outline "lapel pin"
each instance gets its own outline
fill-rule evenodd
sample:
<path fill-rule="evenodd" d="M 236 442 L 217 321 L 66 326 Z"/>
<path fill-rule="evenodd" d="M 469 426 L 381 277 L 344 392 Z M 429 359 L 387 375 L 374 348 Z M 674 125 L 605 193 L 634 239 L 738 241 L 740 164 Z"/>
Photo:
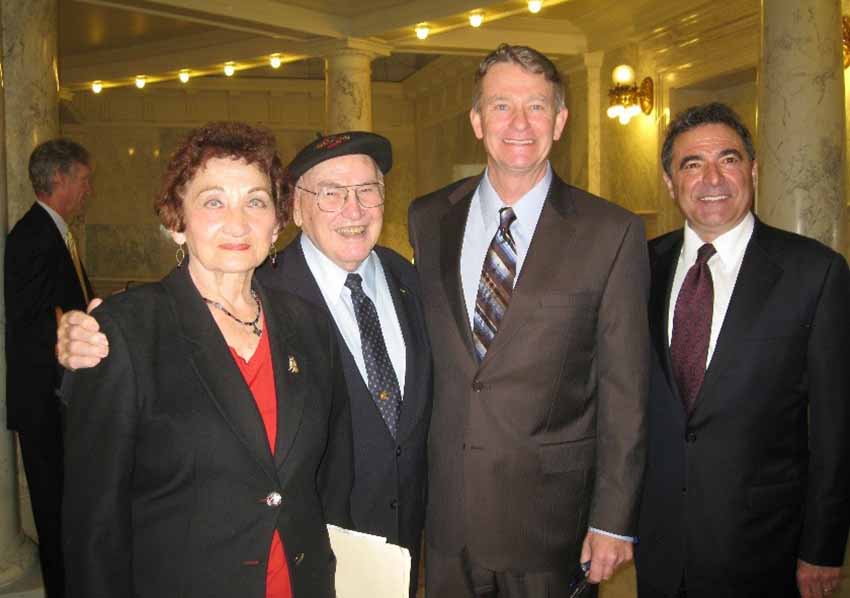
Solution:
<path fill-rule="evenodd" d="M 293 374 L 297 374 L 300 372 L 298 364 L 294 356 L 290 355 L 288 359 L 288 371 Z"/>
<path fill-rule="evenodd" d="M 379 400 L 384 401 L 388 400 L 389 398 L 389 392 L 385 390 L 382 390 L 379 394 Z"/>

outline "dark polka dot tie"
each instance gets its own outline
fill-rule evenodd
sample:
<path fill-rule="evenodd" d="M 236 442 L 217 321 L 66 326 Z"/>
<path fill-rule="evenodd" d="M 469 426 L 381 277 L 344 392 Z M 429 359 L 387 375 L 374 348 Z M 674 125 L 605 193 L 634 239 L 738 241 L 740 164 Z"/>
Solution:
<path fill-rule="evenodd" d="M 362 289 L 362 279 L 359 274 L 349 273 L 345 285 L 350 291 L 359 330 L 363 355 L 367 373 L 369 391 L 385 422 L 392 437 L 396 438 L 401 405 L 401 394 L 397 377 L 388 354 L 379 318 L 374 304 Z"/>

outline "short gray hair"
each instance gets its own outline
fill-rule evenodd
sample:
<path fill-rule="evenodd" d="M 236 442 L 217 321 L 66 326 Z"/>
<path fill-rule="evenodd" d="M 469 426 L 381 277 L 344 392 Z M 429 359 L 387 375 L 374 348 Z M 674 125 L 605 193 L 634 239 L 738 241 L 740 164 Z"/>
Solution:
<path fill-rule="evenodd" d="M 53 179 L 57 171 L 67 175 L 75 164 L 80 164 L 88 167 L 90 163 L 90 156 L 88 151 L 81 145 L 67 138 L 57 138 L 42 143 L 34 149 L 29 159 L 28 170 L 30 180 L 35 194 L 39 196 L 50 196 L 53 191 Z"/>

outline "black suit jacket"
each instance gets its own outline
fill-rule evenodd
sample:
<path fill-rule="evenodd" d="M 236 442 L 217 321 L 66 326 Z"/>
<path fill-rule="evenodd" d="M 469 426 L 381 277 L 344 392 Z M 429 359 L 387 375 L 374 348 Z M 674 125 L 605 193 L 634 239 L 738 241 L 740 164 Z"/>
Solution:
<path fill-rule="evenodd" d="M 482 566 L 499 571 L 563 571 L 575 568 L 588 525 L 619 534 L 634 535 L 645 451 L 644 424 L 650 341 L 645 311 L 649 280 L 643 224 L 637 216 L 567 184 L 554 176 L 523 266 L 499 330 L 482 362 L 475 357 L 460 273 L 460 255 L 469 206 L 480 177 L 470 178 L 414 201 L 410 210 L 410 228 L 433 350 L 435 379 L 434 409 L 429 438 L 429 499 L 425 532 L 429 545 L 446 554 L 458 555 L 463 548 Z"/>
<path fill-rule="evenodd" d="M 55 391 L 61 379 L 55 352 L 57 322 L 54 308 L 59 307 L 64 311 L 75 309 L 85 309 L 85 299 L 72 261 L 64 240 L 47 211 L 36 202 L 12 229 L 6 240 L 4 277 L 5 285 L 7 383 L 7 426 L 11 429 L 34 434 L 58 429 L 59 409 Z M 83 272 L 84 278 L 91 297 L 91 288 Z"/>
<path fill-rule="evenodd" d="M 274 454 L 269 450 L 266 432 L 252 396 L 218 328 L 184 266 L 157 283 L 136 288 L 108 299 L 94 314 L 110 342 L 110 354 L 97 366 L 74 374 L 66 432 L 66 485 L 63 512 L 64 550 L 70 598 L 265 597 L 267 556 L 275 529 L 281 534 L 295 598 L 332 598 L 335 563 L 324 522 L 348 525 L 351 467 L 350 412 L 335 336 L 324 314 L 293 295 L 254 284 L 263 304 L 273 361 L 278 405 L 277 442 Z M 283 497 L 279 506 L 267 504 L 265 498 L 274 491 Z"/>
<path fill-rule="evenodd" d="M 652 278 L 650 320 L 655 352 L 651 378 L 648 463 L 642 503 L 637 559 L 639 584 L 672 594 L 685 574 L 689 597 L 795 596 L 796 558 L 815 564 L 837 566 L 842 564 L 850 516 L 850 275 L 845 259 L 817 242 L 757 222 L 692 416 L 687 420 L 671 371 L 667 328 L 671 285 L 684 237 L 680 229 L 650 243 Z"/>
<path fill-rule="evenodd" d="M 351 515 L 356 530 L 387 537 L 390 542 L 409 548 L 413 562 L 411 586 L 415 587 L 425 506 L 426 480 L 426 441 L 431 409 L 431 355 L 415 270 L 407 260 L 390 249 L 378 246 L 375 250 L 382 264 L 393 299 L 406 347 L 406 370 L 404 394 L 397 440 L 393 440 L 341 335 L 337 332 L 351 405 L 355 470 L 351 501 Z M 277 267 L 264 266 L 258 272 L 258 276 L 268 288 L 285 289 L 320 307 L 330 316 L 326 303 L 304 257 L 299 236 L 279 254 Z"/>

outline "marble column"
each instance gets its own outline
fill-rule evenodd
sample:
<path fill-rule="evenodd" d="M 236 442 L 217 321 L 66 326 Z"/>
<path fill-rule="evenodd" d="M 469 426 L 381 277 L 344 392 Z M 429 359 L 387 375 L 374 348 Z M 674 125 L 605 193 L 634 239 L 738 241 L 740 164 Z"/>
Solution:
<path fill-rule="evenodd" d="M 756 212 L 768 223 L 815 238 L 841 252 L 846 251 L 846 225 L 844 192 L 845 144 L 844 83 L 842 60 L 842 32 L 840 0 L 762 0 L 762 52 L 759 77 L 758 120 L 758 141 L 759 179 Z"/>
<path fill-rule="evenodd" d="M 0 138 L 5 142 L 0 144 L 0 231 L 0 254 L 5 248 L 5 231 L 22 211 L 10 208 L 32 202 L 32 192 L 26 173 L 27 160 L 34 143 L 21 147 L 27 137 L 22 135 L 25 128 L 39 129 L 41 123 L 27 121 L 39 115 L 31 112 L 16 113 L 23 99 L 23 90 L 11 89 L 21 75 L 21 55 L 27 56 L 29 60 L 41 60 L 43 55 L 26 51 L 25 47 L 31 44 L 41 46 L 47 44 L 43 38 L 52 38 L 52 62 L 46 63 L 55 65 L 56 50 L 57 8 L 56 0 L 49 2 L 22 0 L 11 1 L 3 0 L 0 4 L 0 21 L 2 25 L 0 40 L 2 67 L 0 71 Z M 0 329 L 0 589 L 18 578 L 35 564 L 35 547 L 21 532 L 18 486 L 16 445 L 13 433 L 6 430 L 5 363 L 5 331 Z M 56 111 L 56 79 L 54 75 L 53 82 L 54 113 Z M 13 160 L 21 161 L 14 168 L 6 169 Z M 53 121 L 54 130 L 58 128 L 58 112 Z M 24 181 L 27 189 L 22 197 L 20 189 Z M 45 28 L 32 28 L 36 20 Z M 0 291 L 0 309 L 3 309 L 3 293 Z M 45 18 L 43 13 L 52 11 L 52 18 Z M 16 136 L 9 137 L 10 131 L 16 132 Z M 11 124 L 5 119 L 8 114 Z"/>
<path fill-rule="evenodd" d="M 588 161 L 587 165 L 588 171 L 588 191 L 599 196 L 601 192 L 601 115 L 607 104 L 602 103 L 601 72 L 604 55 L 603 51 L 596 51 L 583 54 L 587 77 L 587 127 Z"/>
<path fill-rule="evenodd" d="M 322 45 L 320 51 L 325 60 L 325 133 L 331 133 L 349 130 L 372 131 L 372 108 L 371 63 L 376 57 L 389 55 L 390 51 L 388 46 L 367 40 L 349 38 Z"/>

